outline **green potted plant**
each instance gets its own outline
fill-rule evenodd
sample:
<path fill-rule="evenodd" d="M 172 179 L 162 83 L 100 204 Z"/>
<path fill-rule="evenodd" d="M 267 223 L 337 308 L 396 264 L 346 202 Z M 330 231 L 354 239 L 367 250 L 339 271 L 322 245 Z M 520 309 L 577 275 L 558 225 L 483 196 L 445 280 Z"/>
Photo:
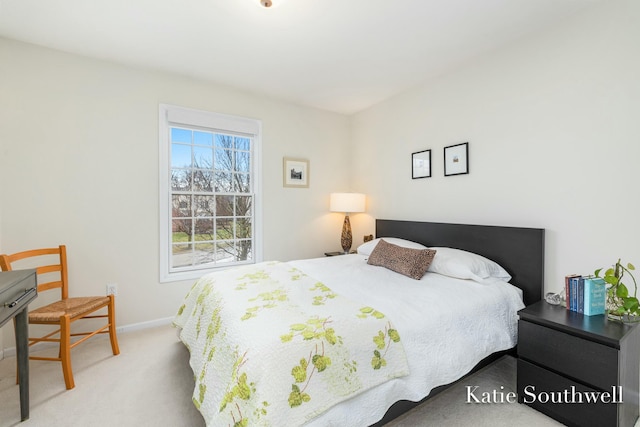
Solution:
<path fill-rule="evenodd" d="M 624 322 L 640 322 L 640 305 L 637 296 L 637 283 L 635 278 L 632 273 L 635 269 L 634 265 L 630 263 L 623 265 L 619 258 L 614 266 L 606 270 L 603 276 L 599 276 L 603 268 L 597 269 L 594 273 L 595 276 L 603 279 L 608 285 L 606 306 L 607 308 L 607 313 L 610 318 Z M 629 287 L 622 282 L 625 275 L 629 276 L 633 282 L 633 294 L 631 295 L 629 291 Z"/>

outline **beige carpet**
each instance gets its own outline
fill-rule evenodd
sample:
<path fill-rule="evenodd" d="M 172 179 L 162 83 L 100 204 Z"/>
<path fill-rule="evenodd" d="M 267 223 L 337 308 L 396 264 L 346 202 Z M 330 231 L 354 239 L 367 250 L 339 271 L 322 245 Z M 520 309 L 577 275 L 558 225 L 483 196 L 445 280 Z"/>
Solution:
<path fill-rule="evenodd" d="M 108 340 L 104 337 L 93 339 L 72 351 L 76 388 L 66 392 L 59 363 L 31 361 L 31 404 L 30 419 L 20 424 L 19 390 L 15 382 L 15 357 L 0 360 L 0 427 L 15 426 L 67 427 L 71 426 L 94 427 L 126 427 L 130 426 L 177 427 L 202 427 L 205 423 L 191 402 L 193 379 L 188 363 L 188 351 L 179 341 L 173 328 L 168 326 L 120 334 L 119 339 L 121 355 L 112 357 Z M 515 389 L 515 359 L 506 356 L 397 420 L 387 425 L 394 427 L 444 426 L 558 426 L 559 424 L 534 410 L 516 403 L 492 404 L 466 404 L 466 385 L 479 386 L 478 392 L 497 390 L 502 386 L 505 393 Z"/>

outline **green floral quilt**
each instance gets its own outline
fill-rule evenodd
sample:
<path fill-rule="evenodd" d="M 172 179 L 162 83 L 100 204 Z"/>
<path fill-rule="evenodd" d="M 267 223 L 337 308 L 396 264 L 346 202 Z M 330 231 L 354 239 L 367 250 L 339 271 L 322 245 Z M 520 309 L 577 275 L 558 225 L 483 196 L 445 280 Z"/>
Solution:
<path fill-rule="evenodd" d="M 301 425 L 345 399 L 391 379 L 408 374 L 408 367 L 400 335 L 388 318 L 374 308 L 360 305 L 335 293 L 328 287 L 286 263 L 269 262 L 217 272 L 206 276 L 196 282 L 186 297 L 173 323 L 181 329 L 181 339 L 190 351 L 190 361 L 195 377 L 194 403 L 201 412 L 208 426 L 290 426 Z"/>

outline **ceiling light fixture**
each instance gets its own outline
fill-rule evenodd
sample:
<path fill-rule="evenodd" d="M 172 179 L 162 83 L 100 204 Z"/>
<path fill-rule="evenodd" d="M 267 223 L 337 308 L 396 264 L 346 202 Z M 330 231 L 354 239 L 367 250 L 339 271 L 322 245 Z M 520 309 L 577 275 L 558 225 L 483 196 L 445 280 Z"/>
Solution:
<path fill-rule="evenodd" d="M 287 0 L 250 0 L 253 4 L 259 7 L 264 10 L 265 9 L 269 10 L 270 11 L 281 8 L 283 5 L 287 3 Z M 2 0 L 0 0 L 1 3 Z"/>

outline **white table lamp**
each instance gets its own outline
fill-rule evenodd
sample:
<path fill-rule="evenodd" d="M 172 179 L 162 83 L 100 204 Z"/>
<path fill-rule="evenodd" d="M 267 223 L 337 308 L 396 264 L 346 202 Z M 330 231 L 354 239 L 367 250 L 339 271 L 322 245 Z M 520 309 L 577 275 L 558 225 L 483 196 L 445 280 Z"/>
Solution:
<path fill-rule="evenodd" d="M 331 193 L 330 198 L 330 212 L 343 212 L 345 215 L 342 231 L 341 242 L 342 247 L 345 253 L 349 253 L 352 245 L 352 234 L 349 217 L 349 213 L 359 213 L 365 211 L 365 195 L 361 193 Z"/>

